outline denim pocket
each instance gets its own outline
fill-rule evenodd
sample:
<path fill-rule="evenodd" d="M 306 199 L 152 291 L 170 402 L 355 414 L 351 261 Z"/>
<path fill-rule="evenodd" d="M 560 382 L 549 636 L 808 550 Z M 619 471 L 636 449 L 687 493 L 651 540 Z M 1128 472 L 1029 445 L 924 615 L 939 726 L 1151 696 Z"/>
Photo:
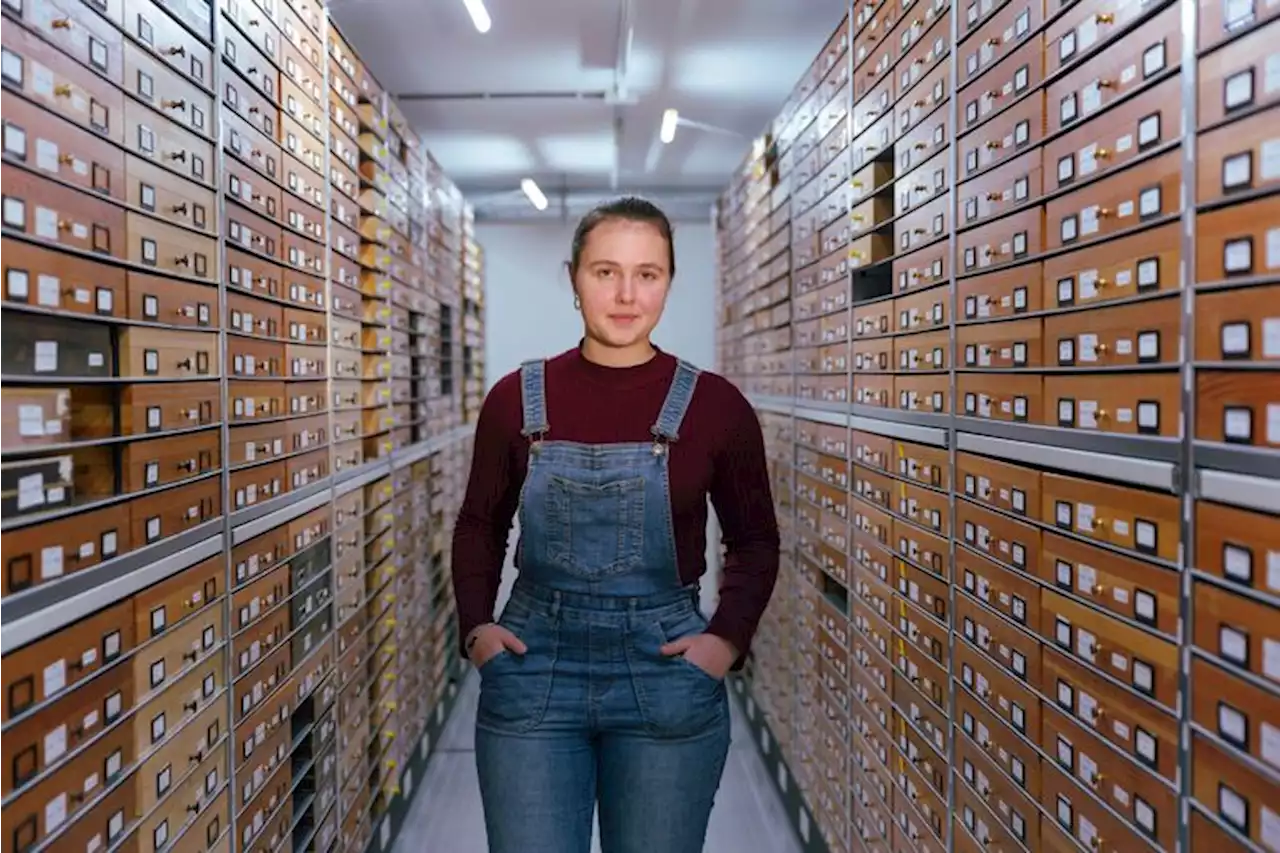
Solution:
<path fill-rule="evenodd" d="M 477 725 L 498 732 L 519 734 L 528 732 L 540 725 L 546 713 L 552 687 L 554 670 L 558 653 L 558 631 L 545 617 L 509 607 L 498 622 L 513 632 L 527 647 L 525 654 L 519 655 L 504 649 L 480 667 L 481 684 L 477 715 Z"/>
<path fill-rule="evenodd" d="M 547 482 L 543 520 L 548 560 L 573 575 L 589 579 L 603 578 L 639 568 L 643 563 L 645 524 L 645 478 L 630 477 L 599 483 L 587 483 L 551 474 Z"/>
<path fill-rule="evenodd" d="M 675 738 L 694 736 L 717 724 L 727 712 L 727 695 L 725 683 L 681 656 L 662 655 L 661 648 L 664 644 L 705 630 L 706 622 L 691 608 L 688 614 L 669 620 L 657 621 L 633 633 L 629 652 L 632 684 L 645 726 L 656 736 Z"/>

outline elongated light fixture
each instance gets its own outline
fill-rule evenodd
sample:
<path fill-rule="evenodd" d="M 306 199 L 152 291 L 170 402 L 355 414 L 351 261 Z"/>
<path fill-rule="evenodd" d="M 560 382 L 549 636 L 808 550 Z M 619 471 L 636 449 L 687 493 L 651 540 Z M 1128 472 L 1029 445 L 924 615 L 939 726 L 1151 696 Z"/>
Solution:
<path fill-rule="evenodd" d="M 483 0 L 462 0 L 477 30 L 481 33 L 487 33 L 491 26 L 491 18 L 484 5 Z"/>
<path fill-rule="evenodd" d="M 673 141 L 679 120 L 679 115 L 677 109 L 671 108 L 664 111 L 660 132 L 661 141 L 665 144 L 669 144 Z"/>
<path fill-rule="evenodd" d="M 521 183 L 521 188 L 530 201 L 537 210 L 541 211 L 546 209 L 549 201 L 533 179 L 529 178 L 524 178 Z"/>

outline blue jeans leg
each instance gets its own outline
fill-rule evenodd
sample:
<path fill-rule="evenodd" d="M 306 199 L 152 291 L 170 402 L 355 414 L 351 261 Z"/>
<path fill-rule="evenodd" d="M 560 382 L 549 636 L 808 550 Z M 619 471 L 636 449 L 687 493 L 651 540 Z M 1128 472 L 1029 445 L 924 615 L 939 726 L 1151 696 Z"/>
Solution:
<path fill-rule="evenodd" d="M 633 733 L 604 735 L 600 743 L 599 780 L 601 853 L 702 853 L 714 797 L 724 770 L 730 739 L 730 718 L 727 709 L 716 721 L 696 734 L 676 739 Z"/>
<path fill-rule="evenodd" d="M 592 744 L 585 732 L 578 734 L 503 734 L 479 727 L 476 732 L 476 759 L 490 853 L 590 853 L 596 784 L 596 759 Z"/>

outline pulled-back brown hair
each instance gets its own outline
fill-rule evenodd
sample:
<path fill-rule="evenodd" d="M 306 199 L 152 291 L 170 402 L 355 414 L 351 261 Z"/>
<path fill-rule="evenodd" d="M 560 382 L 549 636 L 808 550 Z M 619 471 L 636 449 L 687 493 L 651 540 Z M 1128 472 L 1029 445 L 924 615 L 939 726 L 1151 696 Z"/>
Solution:
<path fill-rule="evenodd" d="M 595 227 L 608 220 L 617 219 L 652 224 L 667 242 L 669 259 L 669 273 L 673 278 L 675 274 L 675 258 L 672 226 L 666 214 L 652 202 L 633 196 L 626 196 L 597 206 L 580 220 L 574 235 L 568 267 L 571 277 L 576 277 L 582 252 L 588 236 Z"/>

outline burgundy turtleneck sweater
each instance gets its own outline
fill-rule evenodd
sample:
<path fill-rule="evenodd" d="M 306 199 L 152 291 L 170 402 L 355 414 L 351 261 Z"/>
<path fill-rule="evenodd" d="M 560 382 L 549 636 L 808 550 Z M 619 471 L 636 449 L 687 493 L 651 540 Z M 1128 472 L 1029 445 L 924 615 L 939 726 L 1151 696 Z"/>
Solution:
<path fill-rule="evenodd" d="M 669 455 L 669 476 L 679 576 L 684 585 L 696 584 L 705 572 L 707 495 L 719 519 L 725 553 L 718 606 L 708 631 L 731 642 L 744 656 L 772 592 L 778 571 L 780 544 L 761 429 L 753 408 L 732 384 L 718 374 L 701 373 L 691 403 Z M 452 572 L 462 638 L 478 625 L 492 621 L 510 529 L 527 467 L 528 440 L 522 436 L 522 388 L 518 370 L 502 378 L 488 394 L 478 418 L 470 480 L 453 536 Z M 546 375 L 548 439 L 588 443 L 647 442 L 674 376 L 677 359 L 661 350 L 650 361 L 634 367 L 610 368 L 588 362 L 576 347 L 547 361 Z"/>

